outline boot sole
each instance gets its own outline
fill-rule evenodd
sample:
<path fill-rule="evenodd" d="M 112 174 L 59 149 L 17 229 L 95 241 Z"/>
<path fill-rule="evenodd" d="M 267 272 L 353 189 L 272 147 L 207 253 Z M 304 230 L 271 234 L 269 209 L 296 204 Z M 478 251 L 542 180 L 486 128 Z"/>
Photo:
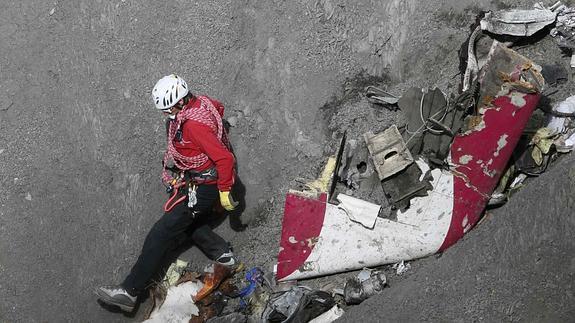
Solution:
<path fill-rule="evenodd" d="M 122 311 L 130 313 L 134 310 L 135 306 L 135 304 L 133 305 L 129 305 L 120 303 L 115 299 L 102 291 L 96 288 L 95 292 L 101 301 L 108 305 L 119 307 Z"/>

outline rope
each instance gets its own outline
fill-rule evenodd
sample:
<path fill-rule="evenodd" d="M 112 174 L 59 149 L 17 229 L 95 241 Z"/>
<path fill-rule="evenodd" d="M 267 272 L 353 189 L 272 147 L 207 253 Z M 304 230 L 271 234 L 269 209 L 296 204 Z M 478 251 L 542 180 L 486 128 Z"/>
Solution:
<path fill-rule="evenodd" d="M 190 108 L 186 107 L 176 115 L 176 120 L 170 122 L 168 134 L 167 148 L 163 160 L 163 164 L 167 165 L 170 160 L 174 161 L 174 166 L 183 171 L 194 169 L 199 167 L 208 161 L 208 157 L 204 152 L 195 156 L 186 156 L 179 153 L 174 145 L 174 140 L 177 132 L 185 121 L 192 120 L 209 126 L 223 145 L 229 149 L 229 141 L 224 130 L 221 116 L 210 100 L 204 96 L 199 96 L 200 104 L 199 108 Z M 167 169 L 163 169 L 162 178 L 164 182 L 168 183 L 172 179 Z"/>

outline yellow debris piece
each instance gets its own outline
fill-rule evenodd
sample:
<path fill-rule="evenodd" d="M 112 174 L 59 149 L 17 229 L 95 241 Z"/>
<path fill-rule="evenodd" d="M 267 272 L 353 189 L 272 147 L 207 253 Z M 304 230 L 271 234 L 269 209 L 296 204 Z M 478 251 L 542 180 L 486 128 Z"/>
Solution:
<path fill-rule="evenodd" d="M 328 188 L 332 175 L 335 170 L 336 164 L 336 157 L 329 157 L 320 177 L 314 181 L 306 184 L 306 187 L 310 189 L 310 190 L 314 190 L 318 192 L 327 192 Z"/>
<path fill-rule="evenodd" d="M 182 273 L 187 266 L 188 262 L 178 259 L 173 263 L 171 264 L 167 271 L 163 281 L 164 286 L 167 288 L 171 286 L 174 286 L 179 279 Z"/>

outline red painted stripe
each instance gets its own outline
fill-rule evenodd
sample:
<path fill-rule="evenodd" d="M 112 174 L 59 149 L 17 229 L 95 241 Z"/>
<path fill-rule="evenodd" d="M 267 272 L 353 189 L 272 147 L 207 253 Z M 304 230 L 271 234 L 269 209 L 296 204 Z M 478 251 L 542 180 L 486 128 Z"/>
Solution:
<path fill-rule="evenodd" d="M 306 198 L 288 192 L 286 198 L 282 228 L 282 232 L 280 244 L 281 250 L 278 255 L 277 278 L 278 280 L 288 276 L 299 268 L 302 267 L 310 254 L 320 234 L 323 225 L 326 209 L 327 194 L 323 193 L 316 199 Z"/>
<path fill-rule="evenodd" d="M 483 117 L 485 128 L 467 135 L 459 135 L 455 137 L 451 147 L 452 162 L 457 165 L 454 170 L 469 179 L 471 186 L 460 176 L 454 175 L 454 198 L 453 215 L 448 233 L 439 251 L 443 251 L 458 240 L 472 227 L 478 222 L 484 210 L 489 197 L 495 188 L 506 166 L 527 122 L 537 105 L 540 94 L 524 94 L 525 105 L 518 107 L 511 103 L 510 95 L 498 97 L 493 101 L 494 109 L 487 110 Z M 507 135 L 505 146 L 501 148 L 497 145 L 503 135 Z M 472 156 L 472 160 L 463 166 L 461 162 L 463 156 Z M 520 94 L 513 90 L 512 93 Z"/>

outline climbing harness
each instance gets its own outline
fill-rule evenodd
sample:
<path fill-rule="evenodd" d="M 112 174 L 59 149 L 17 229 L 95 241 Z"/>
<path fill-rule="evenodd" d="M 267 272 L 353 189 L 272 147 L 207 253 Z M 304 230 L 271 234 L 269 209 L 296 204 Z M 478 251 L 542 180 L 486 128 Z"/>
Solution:
<path fill-rule="evenodd" d="M 178 179 L 177 181 L 175 178 L 167 189 L 168 193 L 172 194 L 165 204 L 164 205 L 164 211 L 167 212 L 171 211 L 176 205 L 184 201 L 187 197 L 188 196 L 184 195 L 179 196 L 179 191 L 181 188 L 186 186 L 186 181 L 182 179 Z"/>
<path fill-rule="evenodd" d="M 217 179 L 217 171 L 215 167 L 212 167 L 202 172 L 198 172 L 191 170 L 178 173 L 180 174 L 176 178 L 172 180 L 167 188 L 167 192 L 172 194 L 164 206 L 164 211 L 167 212 L 171 211 L 176 205 L 182 202 L 187 198 L 188 202 L 187 206 L 192 209 L 197 203 L 197 186 L 209 181 L 213 181 Z M 187 194 L 182 194 L 181 189 L 187 189 Z"/>
<path fill-rule="evenodd" d="M 195 185 L 191 185 L 193 186 L 188 189 L 188 208 L 193 208 L 197 203 L 197 197 L 196 192 L 197 186 Z"/>

